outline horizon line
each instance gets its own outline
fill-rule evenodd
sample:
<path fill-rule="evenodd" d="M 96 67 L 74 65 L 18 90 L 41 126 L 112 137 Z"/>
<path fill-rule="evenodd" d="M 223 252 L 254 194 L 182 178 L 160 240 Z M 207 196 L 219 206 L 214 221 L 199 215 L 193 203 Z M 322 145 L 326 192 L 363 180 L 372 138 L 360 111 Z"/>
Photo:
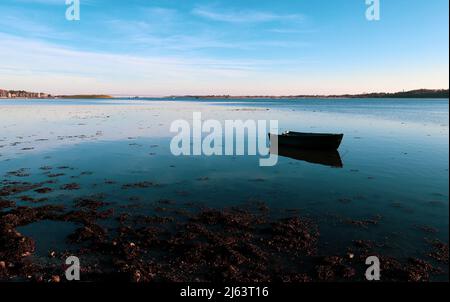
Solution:
<path fill-rule="evenodd" d="M 27 90 L 7 89 L 0 88 L 0 98 L 7 99 L 11 99 L 23 97 L 27 98 L 58 98 L 79 97 L 102 98 L 184 98 L 234 98 L 309 98 L 307 97 L 316 98 L 331 98 L 380 95 L 395 95 L 419 93 L 425 94 L 440 93 L 447 94 L 448 99 L 449 88 L 421 88 L 409 90 L 404 90 L 392 92 L 372 92 L 352 93 L 330 94 L 288 94 L 284 95 L 260 94 L 242 94 L 238 95 L 226 94 L 188 94 L 166 95 L 147 95 L 125 94 L 90 93 L 58 94 L 53 95 L 49 93 L 28 91 Z M 19 92 L 25 94 L 25 96 L 15 95 L 13 97 L 9 96 L 13 92 Z M 5 92 L 9 94 L 5 98 L 4 94 Z M 31 95 L 30 97 L 26 95 L 27 94 Z M 46 95 L 42 97 L 39 95 Z"/>

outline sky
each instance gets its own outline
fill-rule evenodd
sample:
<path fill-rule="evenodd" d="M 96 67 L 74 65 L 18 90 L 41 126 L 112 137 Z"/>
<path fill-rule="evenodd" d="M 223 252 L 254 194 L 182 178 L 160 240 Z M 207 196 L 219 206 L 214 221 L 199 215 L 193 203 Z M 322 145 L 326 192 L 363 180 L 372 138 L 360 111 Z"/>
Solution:
<path fill-rule="evenodd" d="M 449 0 L 380 0 L 380 21 L 368 21 L 366 17 L 366 0 L 176 0 L 80 0 L 80 21 L 67 21 L 65 0 L 0 0 L 0 88 L 47 92 L 54 94 L 98 94 L 150 96 L 227 94 L 232 95 L 280 95 L 357 93 L 381 91 L 389 92 L 423 88 L 449 88 Z"/>

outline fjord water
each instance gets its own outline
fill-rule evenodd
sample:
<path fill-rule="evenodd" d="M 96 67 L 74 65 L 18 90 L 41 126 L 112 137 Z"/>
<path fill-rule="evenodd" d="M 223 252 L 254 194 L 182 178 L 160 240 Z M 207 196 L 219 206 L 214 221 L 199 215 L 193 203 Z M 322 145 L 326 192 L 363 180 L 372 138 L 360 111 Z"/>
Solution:
<path fill-rule="evenodd" d="M 356 239 L 376 240 L 385 254 L 404 258 L 420 256 L 424 258 L 431 249 L 425 238 L 440 240 L 448 244 L 449 208 L 449 100 L 344 99 L 334 100 L 305 99 L 297 100 L 218 100 L 198 101 L 189 99 L 181 100 L 115 100 L 22 100 L 0 101 L 0 171 L 3 181 L 18 181 L 41 182 L 49 179 L 40 168 L 44 166 L 63 167 L 56 183 L 47 185 L 55 189 L 44 204 L 63 204 L 69 207 L 76 198 L 100 193 L 119 210 L 125 205 L 140 204 L 136 211 L 150 211 L 145 206 L 163 198 L 182 202 L 199 202 L 209 207 L 227 207 L 251 201 L 263 201 L 270 207 L 282 210 L 297 208 L 299 215 L 311 217 L 319 222 L 321 250 L 330 254 L 341 253 Z M 279 120 L 280 131 L 288 130 L 314 132 L 345 133 L 339 152 L 343 163 L 343 168 L 333 168 L 281 156 L 275 167 L 259 167 L 257 156 L 173 156 L 170 151 L 170 141 L 174 134 L 169 131 L 171 122 L 180 118 L 191 122 L 193 112 L 202 112 L 202 119 Z M 63 236 L 57 232 L 70 232 L 65 228 L 50 222 L 26 227 L 21 231 L 37 240 L 37 250 L 45 254 L 51 246 L 64 245 Z M 123 189 L 121 185 L 149 180 L 159 185 L 149 188 Z M 375 218 L 379 219 L 379 224 L 358 228 L 345 222 Z M 64 191 L 58 189 L 62 184 L 74 182 L 80 185 L 80 190 Z M 27 175 L 21 177 L 7 172 L 25 169 Z M 15 196 L 17 204 L 30 205 Z"/>

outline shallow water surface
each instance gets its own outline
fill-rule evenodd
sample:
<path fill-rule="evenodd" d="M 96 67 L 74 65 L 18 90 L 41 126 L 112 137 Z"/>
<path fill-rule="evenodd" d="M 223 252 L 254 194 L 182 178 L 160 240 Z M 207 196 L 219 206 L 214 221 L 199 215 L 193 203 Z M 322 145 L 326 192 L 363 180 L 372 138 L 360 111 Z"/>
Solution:
<path fill-rule="evenodd" d="M 0 172 L 4 185 L 12 181 L 25 181 L 35 183 L 54 180 L 46 186 L 54 190 L 45 194 L 39 194 L 33 191 L 11 196 L 18 205 L 36 206 L 20 199 L 24 194 L 34 198 L 48 198 L 39 204 L 62 204 L 70 207 L 76 198 L 100 194 L 119 212 L 126 206 L 141 205 L 134 211 L 151 212 L 150 205 L 161 199 L 179 202 L 197 202 L 209 207 L 221 208 L 256 201 L 264 202 L 270 207 L 284 210 L 293 209 L 319 223 L 321 251 L 328 254 L 341 253 L 356 240 L 361 239 L 377 241 L 384 253 L 405 259 L 409 257 L 427 257 L 430 247 L 426 239 L 437 239 L 448 244 L 449 210 L 449 129 L 448 100 L 270 100 L 206 101 L 196 102 L 188 99 L 183 101 L 143 100 L 90 100 L 38 101 L 26 100 L 0 101 Z M 270 119 L 279 121 L 280 130 L 344 133 L 344 139 L 339 151 L 343 167 L 337 168 L 280 156 L 277 166 L 260 168 L 257 156 L 173 156 L 170 151 L 170 123 L 177 119 L 192 120 L 192 112 L 202 112 L 202 119 Z M 60 241 L 64 245 L 64 236 L 57 235 L 59 229 L 66 234 L 68 229 L 45 221 L 22 228 L 21 232 L 41 241 L 37 253 L 42 254 Z M 357 227 L 349 221 L 377 220 L 376 224 Z M 80 187 L 71 191 L 62 189 L 63 185 L 76 183 Z M 143 182 L 152 183 L 146 186 L 131 186 Z M 447 272 L 445 265 L 438 264 Z"/>

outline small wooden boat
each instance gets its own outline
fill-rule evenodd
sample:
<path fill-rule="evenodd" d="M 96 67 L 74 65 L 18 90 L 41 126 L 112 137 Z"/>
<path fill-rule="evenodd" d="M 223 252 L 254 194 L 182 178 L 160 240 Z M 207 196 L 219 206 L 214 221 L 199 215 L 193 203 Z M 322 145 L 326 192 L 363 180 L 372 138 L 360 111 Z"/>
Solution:
<path fill-rule="evenodd" d="M 343 138 L 343 134 L 336 134 L 314 133 L 305 133 L 289 131 L 280 135 L 276 134 L 269 133 L 269 137 L 271 142 L 277 138 L 278 140 L 278 145 L 282 145 L 294 147 L 302 149 L 323 150 L 337 150 L 339 147 Z"/>

